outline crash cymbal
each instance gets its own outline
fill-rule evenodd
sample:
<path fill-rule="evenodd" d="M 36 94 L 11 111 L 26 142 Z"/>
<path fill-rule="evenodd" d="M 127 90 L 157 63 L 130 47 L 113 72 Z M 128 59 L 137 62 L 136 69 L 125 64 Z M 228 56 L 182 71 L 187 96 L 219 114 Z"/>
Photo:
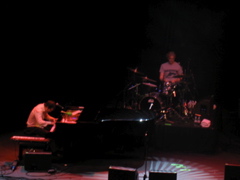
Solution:
<path fill-rule="evenodd" d="M 134 73 L 141 75 L 144 75 L 144 73 L 143 73 L 139 71 L 138 72 L 138 68 L 133 69 L 128 67 L 127 69 Z"/>
<path fill-rule="evenodd" d="M 151 79 L 146 76 L 141 78 L 144 80 L 154 82 L 158 82 L 155 80 Z"/>

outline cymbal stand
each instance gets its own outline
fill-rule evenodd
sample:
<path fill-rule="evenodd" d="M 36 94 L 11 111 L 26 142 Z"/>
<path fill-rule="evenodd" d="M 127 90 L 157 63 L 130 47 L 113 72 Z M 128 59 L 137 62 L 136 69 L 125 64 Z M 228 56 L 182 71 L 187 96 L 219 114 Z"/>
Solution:
<path fill-rule="evenodd" d="M 119 96 L 123 91 L 123 98 L 122 96 L 123 100 L 123 106 L 122 104 L 123 108 L 126 108 L 126 92 L 128 87 L 130 86 L 131 82 L 127 84 L 123 89 L 117 96 Z"/>
<path fill-rule="evenodd" d="M 141 83 L 133 84 L 133 82 L 131 82 L 125 87 L 123 97 L 123 108 L 132 109 L 136 109 L 137 107 L 138 94 L 139 96 L 138 91 L 138 87 L 140 84 Z"/>
<path fill-rule="evenodd" d="M 125 108 L 137 109 L 138 107 L 139 90 L 139 86 L 142 84 L 138 82 L 140 81 L 137 81 L 137 74 L 140 75 L 142 75 L 142 73 L 138 71 L 138 68 L 132 69 L 128 68 L 131 72 L 130 76 L 129 77 L 130 82 L 127 87 L 127 90 L 125 91 L 129 92 L 128 97 L 129 103 L 127 108 L 126 105 L 126 101 L 124 107 Z"/>
<path fill-rule="evenodd" d="M 180 87 L 181 87 L 178 93 L 180 98 L 179 97 L 180 106 L 181 110 L 180 108 L 181 115 L 183 116 L 183 119 L 188 118 L 192 118 L 192 109 L 191 104 L 194 103 L 196 97 L 195 96 L 192 92 L 189 86 L 189 84 L 186 79 L 183 79 L 183 80 Z"/>
<path fill-rule="evenodd" d="M 194 99 L 196 99 L 197 96 L 199 96 L 199 92 L 197 91 L 195 78 L 193 73 L 192 70 L 191 68 L 190 70 L 190 61 L 192 61 L 189 57 L 188 67 L 187 65 L 187 70 L 185 70 L 185 75 L 188 71 L 189 75 L 189 76 L 192 82 L 193 86 L 194 87 L 192 87 L 194 91 L 194 95 L 192 94 L 190 90 L 188 91 L 191 93 L 191 97 Z M 188 87 L 187 87 L 188 89 L 190 88 Z"/>
<path fill-rule="evenodd" d="M 192 82 L 193 80 L 193 84 L 194 96 L 192 93 L 192 98 L 195 99 L 196 99 L 197 96 L 198 98 L 199 94 L 199 93 L 196 87 L 196 82 L 193 74 L 191 71 Z"/>

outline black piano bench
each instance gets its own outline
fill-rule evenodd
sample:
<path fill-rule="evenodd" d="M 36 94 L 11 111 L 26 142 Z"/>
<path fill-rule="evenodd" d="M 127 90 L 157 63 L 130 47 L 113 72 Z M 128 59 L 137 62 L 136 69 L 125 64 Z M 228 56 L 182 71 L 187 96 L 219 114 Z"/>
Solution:
<path fill-rule="evenodd" d="M 10 139 L 17 142 L 18 144 L 18 159 L 21 160 L 23 159 L 23 156 L 24 150 L 29 150 L 30 148 L 33 152 L 34 151 L 37 149 L 41 149 L 43 151 L 49 151 L 49 145 L 50 139 L 45 138 L 45 137 L 27 136 L 12 136 Z"/>

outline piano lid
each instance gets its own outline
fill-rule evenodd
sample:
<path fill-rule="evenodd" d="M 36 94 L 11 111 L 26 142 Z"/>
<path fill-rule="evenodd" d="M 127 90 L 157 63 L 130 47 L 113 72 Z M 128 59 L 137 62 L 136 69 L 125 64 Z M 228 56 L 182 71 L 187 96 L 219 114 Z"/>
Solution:
<path fill-rule="evenodd" d="M 114 119 L 110 118 L 112 119 L 101 119 L 100 122 L 105 122 L 114 121 L 118 121 L 125 122 L 123 121 L 130 122 L 143 122 L 148 121 L 153 119 L 147 119 L 141 118 L 137 119 L 139 118 L 129 119 Z"/>
<path fill-rule="evenodd" d="M 98 115 L 97 120 L 99 122 L 136 122 L 144 122 L 152 120 L 156 118 L 156 117 L 152 112 L 136 110 L 128 109 L 105 109 L 101 111 L 100 112 Z"/>

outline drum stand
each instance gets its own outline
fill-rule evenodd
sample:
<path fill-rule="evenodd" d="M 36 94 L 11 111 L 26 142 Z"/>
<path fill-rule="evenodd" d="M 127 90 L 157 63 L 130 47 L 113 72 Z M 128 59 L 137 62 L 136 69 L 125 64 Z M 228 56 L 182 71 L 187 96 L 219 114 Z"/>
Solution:
<path fill-rule="evenodd" d="M 158 121 L 157 119 L 157 123 L 159 122 L 163 122 L 172 124 L 175 122 L 173 121 L 172 121 L 167 118 L 167 114 L 171 113 L 172 112 L 178 116 L 178 118 L 183 119 L 183 117 L 172 107 L 173 105 L 173 97 L 176 97 L 176 90 L 174 89 L 171 93 L 166 96 L 166 99 L 165 108 L 161 109 L 160 112 L 160 116 Z"/>
<path fill-rule="evenodd" d="M 169 112 L 170 107 L 172 103 L 172 97 L 174 93 L 172 93 L 165 96 L 166 97 L 165 102 L 165 108 L 161 108 L 160 113 L 159 111 L 160 115 L 160 116 L 158 120 L 157 119 L 157 123 L 164 122 L 173 124 L 174 122 L 168 119 L 167 116 L 167 115 Z"/>
<path fill-rule="evenodd" d="M 160 120 L 161 121 L 173 124 L 174 122 L 167 119 L 167 113 L 169 113 L 168 109 L 170 108 L 166 109 L 162 109 L 160 113 L 161 115 L 157 121 L 157 124 Z"/>

